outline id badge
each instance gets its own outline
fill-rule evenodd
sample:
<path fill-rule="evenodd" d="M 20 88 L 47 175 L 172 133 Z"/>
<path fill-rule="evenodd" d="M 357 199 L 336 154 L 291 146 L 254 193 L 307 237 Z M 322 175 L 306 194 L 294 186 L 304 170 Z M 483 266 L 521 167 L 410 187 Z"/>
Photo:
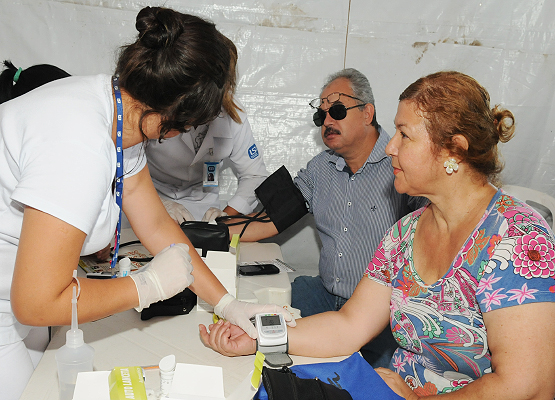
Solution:
<path fill-rule="evenodd" d="M 203 187 L 217 187 L 219 184 L 219 174 L 220 162 L 204 162 L 203 175 Z"/>

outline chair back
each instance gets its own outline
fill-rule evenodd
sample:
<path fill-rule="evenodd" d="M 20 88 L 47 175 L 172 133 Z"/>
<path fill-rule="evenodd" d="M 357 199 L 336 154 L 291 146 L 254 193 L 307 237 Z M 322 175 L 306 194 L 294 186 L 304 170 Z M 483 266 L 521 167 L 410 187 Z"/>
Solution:
<path fill-rule="evenodd" d="M 529 205 L 535 209 L 545 218 L 552 230 L 555 230 L 555 198 L 554 198 L 547 194 L 536 190 L 519 186 L 509 185 L 504 185 L 502 188 L 506 193 L 515 197 Z M 538 207 L 539 204 L 542 207 Z"/>

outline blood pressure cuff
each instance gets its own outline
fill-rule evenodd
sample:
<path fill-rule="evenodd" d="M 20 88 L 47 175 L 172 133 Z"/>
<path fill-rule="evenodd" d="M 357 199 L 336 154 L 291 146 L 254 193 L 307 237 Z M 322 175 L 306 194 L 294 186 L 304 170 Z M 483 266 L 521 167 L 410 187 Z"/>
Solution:
<path fill-rule="evenodd" d="M 314 387 L 315 383 L 306 381 L 318 379 L 323 383 L 327 383 L 335 389 L 340 388 L 347 392 L 353 400 L 403 400 L 403 398 L 395 393 L 358 352 L 339 362 L 331 362 L 295 365 L 290 368 L 283 368 L 269 373 L 274 375 L 274 379 L 264 380 L 264 366 L 263 373 L 263 383 L 254 398 L 255 400 L 292 399 L 296 398 L 289 393 L 291 386 Z M 349 399 L 344 392 L 339 393 L 328 387 L 321 387 L 329 397 L 312 397 L 308 395 L 299 398 L 303 400 L 312 399 Z M 315 395 L 319 393 L 317 388 L 310 389 Z M 279 397 L 278 394 L 284 394 L 284 397 Z M 287 375 L 288 369 L 292 374 Z M 281 373 L 282 376 L 276 375 Z"/>
<path fill-rule="evenodd" d="M 298 188 L 293 182 L 290 174 L 284 166 L 282 166 L 267 178 L 255 191 L 258 198 L 264 207 L 265 211 L 280 233 L 304 216 L 308 211 L 304 197 Z"/>
<path fill-rule="evenodd" d="M 286 366 L 281 369 L 272 369 L 264 366 L 262 373 L 263 386 L 255 398 L 258 400 L 265 398 L 269 400 L 353 400 L 349 392 L 345 390 L 323 381 L 317 378 L 305 379 L 300 378 Z"/>
<path fill-rule="evenodd" d="M 227 252 L 229 249 L 230 238 L 229 229 L 227 225 L 223 223 L 212 224 L 207 222 L 199 221 L 184 221 L 180 226 L 195 248 L 202 249 L 202 256 L 206 257 L 208 251 L 223 251 Z"/>
<path fill-rule="evenodd" d="M 197 295 L 188 288 L 184 290 L 171 298 L 151 304 L 148 308 L 144 308 L 141 312 L 141 320 L 148 320 L 153 317 L 160 316 L 171 316 L 188 314 L 194 307 L 197 303 Z"/>

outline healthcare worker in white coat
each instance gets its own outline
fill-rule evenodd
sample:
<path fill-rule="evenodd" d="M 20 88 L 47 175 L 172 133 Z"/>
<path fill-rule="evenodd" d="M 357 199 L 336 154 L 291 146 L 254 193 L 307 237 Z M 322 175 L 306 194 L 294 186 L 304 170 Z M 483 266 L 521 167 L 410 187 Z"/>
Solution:
<path fill-rule="evenodd" d="M 246 114 L 234 103 L 236 120 L 223 109 L 218 117 L 209 123 L 196 128 L 160 143 L 155 140 L 150 141 L 146 151 L 149 169 L 154 185 L 169 213 L 179 224 L 185 220 L 201 220 L 208 221 L 223 215 L 247 214 L 253 211 L 258 204 L 254 191 L 269 175 L 259 149 L 256 143 Z M 223 163 L 227 158 L 237 176 L 238 182 L 236 193 L 227 201 L 227 206 L 221 211 L 219 194 L 220 188 L 220 173 Z"/>
<path fill-rule="evenodd" d="M 179 223 L 192 220 L 210 221 L 220 216 L 252 213 L 258 204 L 254 191 L 269 175 L 254 137 L 244 109 L 237 101 L 234 96 L 236 84 L 237 49 L 233 42 L 226 38 L 231 55 L 231 62 L 228 80 L 229 89 L 224 96 L 221 114 L 209 123 L 191 129 L 163 142 L 152 140 L 147 147 L 147 158 L 151 177 L 163 203 L 171 217 Z M 227 158 L 238 179 L 237 191 L 222 210 L 220 204 L 220 173 L 223 163 Z"/>

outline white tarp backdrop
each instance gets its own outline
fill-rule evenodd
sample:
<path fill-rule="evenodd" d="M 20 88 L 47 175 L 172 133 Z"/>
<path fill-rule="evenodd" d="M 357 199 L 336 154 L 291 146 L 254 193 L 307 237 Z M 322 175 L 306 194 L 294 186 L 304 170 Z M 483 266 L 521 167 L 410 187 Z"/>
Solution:
<path fill-rule="evenodd" d="M 134 22 L 138 10 L 147 5 L 162 5 L 211 19 L 238 47 L 240 76 L 237 95 L 245 107 L 270 172 L 284 164 L 293 175 L 313 156 L 324 148 L 317 129 L 313 125 L 308 100 L 318 96 L 322 82 L 328 74 L 344 67 L 356 67 L 368 76 L 374 89 L 378 121 L 392 135 L 398 96 L 403 89 L 419 77 L 438 70 L 455 69 L 473 76 L 488 89 L 494 104 L 500 103 L 515 113 L 517 123 L 516 138 L 500 148 L 507 164 L 503 176 L 505 183 L 526 186 L 555 195 L 554 156 L 555 94 L 555 2 L 546 0 L 479 0 L 457 1 L 435 0 L 304 0 L 287 1 L 256 0 L 106 1 L 84 0 L 78 1 L 0 0 L 0 60 L 11 59 L 16 66 L 25 68 L 40 63 L 54 64 L 75 75 L 113 72 L 118 45 L 133 41 L 135 35 Z M 229 168 L 224 171 L 224 194 L 234 193 L 236 183 Z"/>

